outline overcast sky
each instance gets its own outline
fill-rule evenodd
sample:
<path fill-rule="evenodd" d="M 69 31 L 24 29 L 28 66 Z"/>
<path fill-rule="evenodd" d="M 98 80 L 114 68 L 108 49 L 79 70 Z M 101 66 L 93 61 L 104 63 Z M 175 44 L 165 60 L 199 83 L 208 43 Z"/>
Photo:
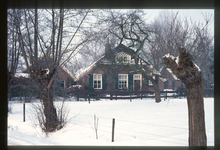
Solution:
<path fill-rule="evenodd" d="M 168 10 L 166 11 L 178 12 L 179 10 L 179 16 L 183 17 L 183 18 L 185 17 L 189 17 L 190 19 L 190 17 L 196 21 L 206 24 L 205 23 L 203 14 L 211 15 L 212 16 L 212 20 L 209 26 L 210 32 L 214 34 L 214 9 L 146 9 L 147 16 L 149 16 L 149 21 L 153 21 L 155 17 L 157 17 L 161 11 L 164 11 Z"/>
<path fill-rule="evenodd" d="M 214 37 L 214 9 L 141 9 L 143 10 L 147 13 L 146 18 L 148 19 L 148 23 L 149 23 L 155 19 L 155 17 L 158 17 L 159 13 L 164 11 L 165 12 L 167 11 L 177 13 L 175 12 L 179 12 L 178 15 L 178 17 L 185 18 L 186 16 L 189 20 L 190 18 L 198 22 L 205 24 L 204 14 L 205 15 L 211 16 L 211 18 L 212 18 L 210 23 L 209 26 L 210 31 L 213 35 Z M 123 9 L 120 9 L 120 11 L 123 11 Z M 125 11 L 130 9 L 124 9 Z"/>

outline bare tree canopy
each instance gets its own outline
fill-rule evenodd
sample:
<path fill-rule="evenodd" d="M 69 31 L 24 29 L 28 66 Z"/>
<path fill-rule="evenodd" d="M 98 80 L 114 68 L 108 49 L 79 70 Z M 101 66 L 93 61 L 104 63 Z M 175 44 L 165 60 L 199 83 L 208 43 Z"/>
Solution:
<path fill-rule="evenodd" d="M 36 82 L 39 88 L 40 92 L 40 99 L 42 100 L 44 108 L 44 113 L 46 120 L 44 125 L 44 129 L 46 132 L 50 132 L 54 131 L 59 128 L 60 122 L 55 108 L 53 102 L 53 85 L 55 77 L 56 77 L 58 68 L 66 64 L 80 49 L 90 38 L 90 34 L 85 34 L 81 27 L 87 16 L 90 10 L 76 10 L 54 9 L 49 10 L 43 9 L 16 9 L 14 10 L 8 10 L 8 12 L 12 11 L 14 12 L 12 17 L 15 21 L 15 29 L 17 37 L 14 41 L 19 43 L 19 47 L 27 68 L 27 70 L 30 74 L 31 78 Z"/>
<path fill-rule="evenodd" d="M 209 28 L 212 21 L 212 16 L 209 14 L 203 14 L 205 25 L 200 22 L 196 21 L 189 16 L 187 17 L 180 16 L 178 11 L 177 13 L 166 11 L 162 11 L 156 19 L 152 22 L 151 27 L 154 32 L 151 43 L 146 43 L 146 47 L 143 54 L 150 63 L 158 70 L 163 69 L 164 65 L 161 58 L 168 53 L 174 56 L 178 56 L 178 48 L 182 46 L 186 48 L 187 52 L 190 52 L 194 59 L 197 65 L 201 67 L 202 72 L 203 72 L 206 83 L 210 85 L 213 80 L 213 76 L 212 76 L 210 68 L 214 63 L 213 59 L 214 47 L 214 37 Z"/>

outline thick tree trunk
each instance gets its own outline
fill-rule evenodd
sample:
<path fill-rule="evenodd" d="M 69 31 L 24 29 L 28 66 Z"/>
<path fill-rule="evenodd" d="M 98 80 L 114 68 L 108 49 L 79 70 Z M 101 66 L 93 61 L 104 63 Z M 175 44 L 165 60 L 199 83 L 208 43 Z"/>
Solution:
<path fill-rule="evenodd" d="M 58 127 L 59 123 L 57 114 L 56 109 L 53 102 L 53 98 L 54 98 L 53 94 L 53 90 L 52 86 L 54 79 L 55 75 L 52 71 L 49 75 L 45 70 L 42 70 L 40 75 L 38 79 L 40 86 L 39 84 L 40 90 L 40 99 L 42 100 L 43 104 L 43 109 L 44 107 L 43 113 L 44 111 L 45 121 L 44 125 L 45 129 L 45 132 L 51 132 L 55 131 Z"/>
<path fill-rule="evenodd" d="M 161 102 L 160 90 L 159 87 L 158 80 L 155 80 L 155 82 L 153 84 L 154 89 L 155 93 L 155 102 L 157 103 Z"/>
<path fill-rule="evenodd" d="M 189 125 L 189 146 L 207 146 L 207 140 L 205 128 L 204 104 L 203 93 L 204 88 L 203 85 L 203 78 L 202 73 L 201 71 L 193 61 L 193 59 L 191 55 L 183 48 L 181 48 L 179 57 L 174 57 L 170 55 L 169 54 L 163 57 L 164 62 L 181 81 L 185 84 L 187 92 L 188 113 Z"/>
<path fill-rule="evenodd" d="M 207 144 L 207 139 L 205 131 L 205 124 L 204 107 L 203 96 L 203 92 L 197 92 L 199 91 L 203 91 L 201 84 L 187 89 L 187 96 L 188 108 L 189 126 L 189 146 L 206 146 Z"/>
<path fill-rule="evenodd" d="M 52 89 L 48 89 L 48 88 L 44 86 L 45 87 L 42 87 L 40 94 L 41 92 L 41 98 L 43 102 L 44 110 L 45 120 L 46 118 L 45 122 L 44 127 L 45 125 L 45 131 L 48 132 L 52 132 L 56 130 L 58 125 L 58 119 L 56 109 L 54 106 L 53 101 L 53 96 Z"/>

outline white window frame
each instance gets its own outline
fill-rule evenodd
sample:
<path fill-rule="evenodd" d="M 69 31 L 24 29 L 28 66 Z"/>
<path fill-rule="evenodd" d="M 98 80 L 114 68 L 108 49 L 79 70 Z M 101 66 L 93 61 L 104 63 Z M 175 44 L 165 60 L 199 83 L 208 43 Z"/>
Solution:
<path fill-rule="evenodd" d="M 126 88 L 125 89 L 128 89 L 128 74 L 118 74 L 118 89 L 124 89 L 123 87 L 123 82 L 122 81 L 126 81 Z M 122 85 L 120 85 L 120 82 L 122 82 L 121 84 L 122 84 Z M 121 77 L 120 77 L 121 76 Z M 122 77 L 122 78 L 121 78 Z M 121 87 L 120 87 L 121 86 Z"/>
<path fill-rule="evenodd" d="M 134 89 L 135 84 L 134 86 L 135 82 L 134 81 L 136 80 L 140 80 L 140 89 L 142 89 L 142 74 L 134 74 L 133 76 L 133 91 Z M 136 77 L 139 76 L 138 78 Z"/>
<path fill-rule="evenodd" d="M 93 88 L 96 89 L 102 89 L 102 74 L 93 74 Z M 97 83 L 97 87 L 95 87 L 95 80 Z M 98 83 L 100 80 L 100 87 L 98 87 Z"/>
<path fill-rule="evenodd" d="M 133 77 L 134 80 L 142 80 L 142 74 L 134 74 Z"/>

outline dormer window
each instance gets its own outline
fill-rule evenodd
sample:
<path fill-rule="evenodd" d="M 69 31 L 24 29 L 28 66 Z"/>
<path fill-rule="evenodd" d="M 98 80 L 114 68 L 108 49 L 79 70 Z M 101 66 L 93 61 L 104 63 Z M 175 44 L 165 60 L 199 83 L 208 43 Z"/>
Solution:
<path fill-rule="evenodd" d="M 124 63 L 128 63 L 128 57 L 126 55 L 123 60 Z"/>
<path fill-rule="evenodd" d="M 118 53 L 116 58 L 118 59 L 116 59 L 117 63 L 121 63 L 126 64 L 131 62 L 131 56 L 125 53 L 121 52 L 119 53 Z"/>

